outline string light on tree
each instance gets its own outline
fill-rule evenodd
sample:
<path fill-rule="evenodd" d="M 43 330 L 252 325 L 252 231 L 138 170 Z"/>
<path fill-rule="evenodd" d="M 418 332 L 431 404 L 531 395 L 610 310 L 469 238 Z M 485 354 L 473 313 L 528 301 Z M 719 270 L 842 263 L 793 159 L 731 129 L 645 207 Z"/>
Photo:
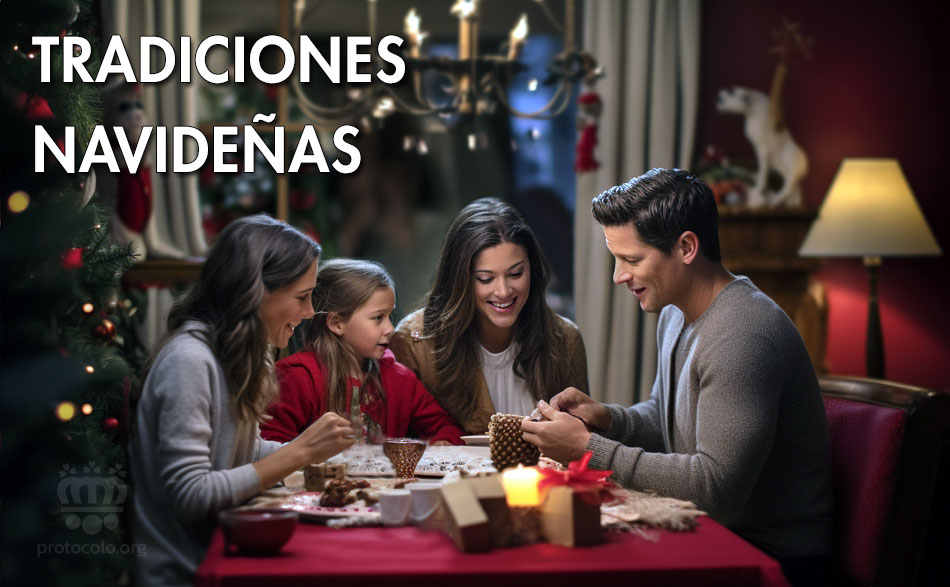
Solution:
<path fill-rule="evenodd" d="M 25 211 L 29 207 L 30 201 L 30 197 L 27 192 L 20 190 L 12 193 L 7 200 L 7 206 L 10 211 L 17 214 Z"/>
<path fill-rule="evenodd" d="M 88 403 L 86 403 L 81 406 L 81 412 L 85 415 L 89 415 L 92 413 L 93 409 L 92 405 Z"/>
<path fill-rule="evenodd" d="M 83 304 L 82 309 L 83 313 L 87 314 L 91 314 L 94 310 L 95 309 L 94 304 L 90 303 L 91 302 L 87 302 Z"/>
<path fill-rule="evenodd" d="M 95 368 L 91 365 L 87 365 L 85 368 L 85 370 L 88 374 L 92 374 L 95 372 Z"/>
<path fill-rule="evenodd" d="M 63 401 L 58 404 L 55 408 L 55 414 L 58 419 L 64 422 L 72 420 L 76 414 L 76 407 L 73 402 Z"/>

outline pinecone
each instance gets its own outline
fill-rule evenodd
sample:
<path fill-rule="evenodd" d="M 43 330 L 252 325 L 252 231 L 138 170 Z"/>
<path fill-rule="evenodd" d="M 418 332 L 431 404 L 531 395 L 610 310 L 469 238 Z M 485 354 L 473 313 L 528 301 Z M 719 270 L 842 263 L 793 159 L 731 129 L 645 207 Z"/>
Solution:
<path fill-rule="evenodd" d="M 493 464 L 498 471 L 521 464 L 527 466 L 532 466 L 538 463 L 540 449 L 522 439 L 521 423 L 524 417 L 519 415 L 495 413 L 491 416 L 488 430 L 490 453 Z"/>

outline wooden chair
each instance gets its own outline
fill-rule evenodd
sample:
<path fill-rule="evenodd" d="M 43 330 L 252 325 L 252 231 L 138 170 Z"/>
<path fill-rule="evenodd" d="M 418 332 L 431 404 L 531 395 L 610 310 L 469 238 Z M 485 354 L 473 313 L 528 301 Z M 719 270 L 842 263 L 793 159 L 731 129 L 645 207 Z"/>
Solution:
<path fill-rule="evenodd" d="M 928 528 L 942 450 L 945 461 L 950 448 L 950 393 L 879 380 L 852 377 L 822 376 L 819 381 L 825 405 L 831 444 L 834 497 L 833 584 L 870 585 L 914 585 L 917 581 Z M 944 523 L 939 532 L 950 532 Z"/>

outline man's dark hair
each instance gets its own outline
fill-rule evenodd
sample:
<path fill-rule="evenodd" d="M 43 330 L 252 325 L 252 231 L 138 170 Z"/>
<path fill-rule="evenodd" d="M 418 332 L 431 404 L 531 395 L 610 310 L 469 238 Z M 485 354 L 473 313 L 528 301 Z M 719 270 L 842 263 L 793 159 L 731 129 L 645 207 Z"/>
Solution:
<path fill-rule="evenodd" d="M 701 254 L 713 262 L 721 261 L 718 233 L 718 210 L 713 194 L 705 182 L 685 170 L 655 168 L 640 176 L 605 191 L 592 200 L 592 212 L 596 221 L 603 226 L 617 226 L 632 223 L 641 241 L 668 255 L 672 250 L 677 238 L 685 231 L 692 231 L 697 235 Z"/>

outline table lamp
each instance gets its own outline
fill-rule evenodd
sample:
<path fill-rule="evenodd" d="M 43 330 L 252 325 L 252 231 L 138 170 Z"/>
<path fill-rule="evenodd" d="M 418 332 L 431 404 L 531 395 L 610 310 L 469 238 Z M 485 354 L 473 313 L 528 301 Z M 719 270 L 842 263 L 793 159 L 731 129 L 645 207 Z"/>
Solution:
<path fill-rule="evenodd" d="M 941 251 L 927 223 L 897 160 L 885 158 L 844 158 L 828 193 L 799 251 L 799 256 L 814 257 L 862 257 L 868 270 L 870 287 L 866 350 L 866 369 L 868 377 L 885 378 L 883 344 L 877 292 L 877 273 L 882 257 L 940 256 Z"/>

